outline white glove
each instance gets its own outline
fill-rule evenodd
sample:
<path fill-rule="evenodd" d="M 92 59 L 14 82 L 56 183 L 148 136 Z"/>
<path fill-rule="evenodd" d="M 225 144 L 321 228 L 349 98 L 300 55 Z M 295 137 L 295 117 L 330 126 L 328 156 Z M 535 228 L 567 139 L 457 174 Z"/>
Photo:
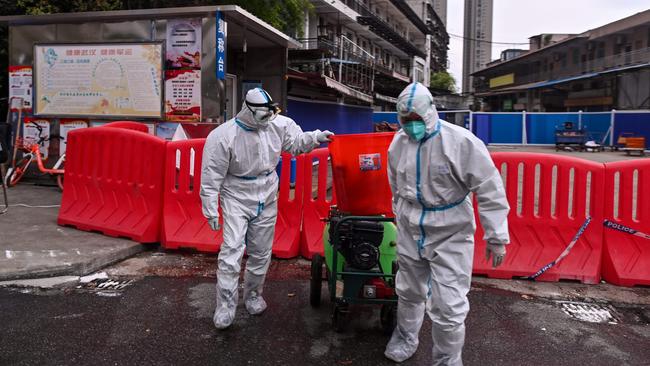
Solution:
<path fill-rule="evenodd" d="M 317 141 L 321 143 L 331 142 L 331 136 L 335 136 L 333 135 L 335 134 L 327 130 L 326 130 L 322 132 L 320 132 L 317 136 Z"/>
<path fill-rule="evenodd" d="M 219 223 L 219 217 L 217 216 L 218 217 L 208 219 L 208 223 L 210 227 L 213 231 L 218 231 L 222 228 L 221 227 Z"/>
<path fill-rule="evenodd" d="M 495 243 L 487 243 L 486 250 L 486 260 L 489 261 L 492 255 L 492 262 L 493 269 L 501 265 L 505 256 L 506 252 L 505 244 Z"/>

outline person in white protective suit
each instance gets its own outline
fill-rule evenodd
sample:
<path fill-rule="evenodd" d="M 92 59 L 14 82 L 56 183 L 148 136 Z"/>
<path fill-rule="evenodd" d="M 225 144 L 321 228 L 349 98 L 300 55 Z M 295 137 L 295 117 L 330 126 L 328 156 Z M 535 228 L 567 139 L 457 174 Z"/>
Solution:
<path fill-rule="evenodd" d="M 477 196 L 480 218 L 487 243 L 486 258 L 492 259 L 494 267 L 499 266 L 505 255 L 505 246 L 509 241 L 507 218 L 509 208 L 501 178 L 484 144 L 469 131 L 439 119 L 431 93 L 421 83 L 412 83 L 400 94 L 397 104 L 398 118 L 403 129 L 394 136 L 388 152 L 388 175 L 393 197 L 393 210 L 396 216 L 398 239 L 397 251 L 399 268 L 396 279 L 396 292 L 398 296 L 397 325 L 385 350 L 385 356 L 399 363 L 411 357 L 418 347 L 418 336 L 426 310 L 432 321 L 433 365 L 462 365 L 461 355 L 465 334 L 464 322 L 469 309 L 467 294 L 470 288 L 474 243 L 475 224 L 471 191 Z"/>
<path fill-rule="evenodd" d="M 251 315 L 261 314 L 267 306 L 262 296 L 263 285 L 271 258 L 277 212 L 278 177 L 275 170 L 283 151 L 296 155 L 311 151 L 322 143 L 329 142 L 333 133 L 326 131 L 304 132 L 292 119 L 278 115 L 279 109 L 266 91 L 259 87 L 247 92 L 241 111 L 233 118 L 211 132 L 207 138 L 203 153 L 200 193 L 204 215 L 213 231 L 220 230 L 218 206 L 220 202 L 223 215 L 223 243 L 218 256 L 217 285 L 217 304 L 213 319 L 216 327 L 222 329 L 229 327 L 234 320 L 238 299 L 238 286 L 241 261 L 245 249 L 248 255 L 244 279 L 244 290 L 243 297 L 246 308 Z"/>

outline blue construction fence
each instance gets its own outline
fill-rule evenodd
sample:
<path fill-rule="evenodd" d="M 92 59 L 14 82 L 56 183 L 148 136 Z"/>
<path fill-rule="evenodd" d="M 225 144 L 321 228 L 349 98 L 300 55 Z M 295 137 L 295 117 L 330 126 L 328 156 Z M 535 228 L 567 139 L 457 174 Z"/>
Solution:
<path fill-rule="evenodd" d="M 604 112 L 481 112 L 459 111 L 439 111 L 440 118 L 456 124 L 463 125 L 469 129 L 486 144 L 539 145 L 555 145 L 555 130 L 564 130 L 566 122 L 571 122 L 574 129 L 582 129 L 587 133 L 587 138 L 603 145 L 615 145 L 619 136 L 623 133 L 646 138 L 650 143 L 650 110 L 632 111 L 613 111 Z M 395 112 L 377 112 L 373 114 L 373 123 L 385 122 L 397 123 L 397 116 Z"/>

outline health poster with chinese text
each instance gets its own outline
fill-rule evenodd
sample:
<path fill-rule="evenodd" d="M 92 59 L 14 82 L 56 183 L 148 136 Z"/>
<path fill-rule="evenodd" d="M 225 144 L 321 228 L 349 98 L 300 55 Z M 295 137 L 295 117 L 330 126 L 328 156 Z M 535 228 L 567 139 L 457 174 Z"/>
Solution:
<path fill-rule="evenodd" d="M 32 106 L 32 66 L 9 66 L 9 96 L 11 103 L 10 107 L 12 110 L 16 110 L 22 107 L 24 110 L 31 110 Z M 22 99 L 22 106 L 20 102 Z"/>
<path fill-rule="evenodd" d="M 165 86 L 165 114 L 166 120 L 171 121 L 199 122 L 201 119 L 201 70 L 170 70 L 165 72 L 166 77 Z"/>
<path fill-rule="evenodd" d="M 162 43 L 125 43 L 121 44 L 38 45 L 34 49 L 35 61 L 35 115 L 84 117 L 95 116 L 161 118 L 162 111 Z"/>
<path fill-rule="evenodd" d="M 167 21 L 166 44 L 166 70 L 189 69 L 201 69 L 202 22 L 200 18 L 194 19 L 171 19 Z"/>

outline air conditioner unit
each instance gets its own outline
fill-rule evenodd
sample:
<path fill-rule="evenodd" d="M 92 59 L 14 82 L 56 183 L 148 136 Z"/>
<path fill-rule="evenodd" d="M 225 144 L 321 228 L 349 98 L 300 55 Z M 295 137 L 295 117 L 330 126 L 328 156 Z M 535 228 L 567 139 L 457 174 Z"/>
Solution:
<path fill-rule="evenodd" d="M 616 45 L 620 45 L 625 43 L 625 35 L 617 35 L 615 39 L 615 43 Z"/>
<path fill-rule="evenodd" d="M 594 44 L 593 42 L 589 42 L 588 44 L 587 42 L 587 50 L 593 50 L 594 48 Z"/>

